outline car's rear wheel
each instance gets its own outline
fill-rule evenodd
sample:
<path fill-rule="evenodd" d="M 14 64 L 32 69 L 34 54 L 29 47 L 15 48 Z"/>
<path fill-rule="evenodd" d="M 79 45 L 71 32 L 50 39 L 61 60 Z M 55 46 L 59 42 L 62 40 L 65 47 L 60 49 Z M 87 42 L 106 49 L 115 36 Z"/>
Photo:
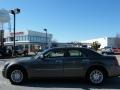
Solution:
<path fill-rule="evenodd" d="M 12 84 L 18 85 L 23 83 L 26 79 L 26 75 L 24 71 L 21 69 L 17 68 L 12 70 L 11 70 L 9 74 L 9 79 Z"/>
<path fill-rule="evenodd" d="M 96 85 L 102 84 L 105 80 L 105 74 L 103 70 L 99 69 L 93 69 L 89 71 L 87 77 L 88 81 L 93 84 Z"/>
<path fill-rule="evenodd" d="M 24 54 L 24 56 L 28 55 L 28 52 L 25 51 Z"/>

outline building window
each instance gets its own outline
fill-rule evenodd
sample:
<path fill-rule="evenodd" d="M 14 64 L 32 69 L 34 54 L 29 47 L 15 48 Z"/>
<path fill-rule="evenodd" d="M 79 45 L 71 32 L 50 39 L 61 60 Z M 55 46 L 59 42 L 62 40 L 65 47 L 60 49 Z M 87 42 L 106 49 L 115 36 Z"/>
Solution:
<path fill-rule="evenodd" d="M 22 41 L 24 41 L 24 36 L 22 36 Z"/>
<path fill-rule="evenodd" d="M 26 36 L 24 36 L 24 41 L 26 41 Z"/>
<path fill-rule="evenodd" d="M 28 34 L 26 37 L 26 41 L 30 40 L 28 38 Z"/>
<path fill-rule="evenodd" d="M 17 36 L 17 40 L 19 41 L 19 36 Z"/>
<path fill-rule="evenodd" d="M 28 36 L 28 40 L 31 41 L 30 38 L 30 36 Z"/>
<path fill-rule="evenodd" d="M 25 41 L 28 41 L 28 36 L 25 36 Z"/>
<path fill-rule="evenodd" d="M 19 40 L 21 41 L 21 36 L 19 36 Z"/>
<path fill-rule="evenodd" d="M 17 40 L 17 36 L 15 36 L 15 40 Z"/>
<path fill-rule="evenodd" d="M 23 41 L 23 36 L 21 36 L 21 41 Z"/>
<path fill-rule="evenodd" d="M 31 37 L 31 41 L 34 41 L 34 37 L 32 35 Z"/>
<path fill-rule="evenodd" d="M 22 38 L 24 42 L 26 40 L 25 36 L 21 36 L 24 38 Z"/>
<path fill-rule="evenodd" d="M 29 40 L 32 41 L 32 36 L 29 36 Z"/>
<path fill-rule="evenodd" d="M 36 42 L 37 40 L 37 36 L 34 36 L 35 40 Z"/>
<path fill-rule="evenodd" d="M 39 41 L 41 41 L 41 37 L 39 37 Z"/>
<path fill-rule="evenodd" d="M 36 43 L 38 40 L 38 36 L 36 36 Z"/>
<path fill-rule="evenodd" d="M 35 42 L 35 36 L 33 36 L 33 42 Z"/>
<path fill-rule="evenodd" d="M 8 38 L 5 38 L 5 42 L 8 42 Z"/>

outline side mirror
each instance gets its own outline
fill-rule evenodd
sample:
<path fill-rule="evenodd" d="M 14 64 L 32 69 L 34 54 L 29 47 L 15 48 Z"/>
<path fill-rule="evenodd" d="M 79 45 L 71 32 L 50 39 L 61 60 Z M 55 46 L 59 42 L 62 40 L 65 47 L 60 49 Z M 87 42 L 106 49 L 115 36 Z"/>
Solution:
<path fill-rule="evenodd" d="M 40 58 L 43 59 L 44 59 L 44 57 L 41 53 Z"/>

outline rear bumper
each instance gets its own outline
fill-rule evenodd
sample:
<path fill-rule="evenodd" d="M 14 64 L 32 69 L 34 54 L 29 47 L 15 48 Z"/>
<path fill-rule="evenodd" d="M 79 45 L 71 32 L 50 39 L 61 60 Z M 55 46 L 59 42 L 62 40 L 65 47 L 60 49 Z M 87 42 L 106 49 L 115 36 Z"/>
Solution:
<path fill-rule="evenodd" d="M 109 77 L 120 76 L 120 66 L 116 66 L 114 67 L 109 69 L 109 74 L 108 72 L 109 76 L 108 74 Z"/>

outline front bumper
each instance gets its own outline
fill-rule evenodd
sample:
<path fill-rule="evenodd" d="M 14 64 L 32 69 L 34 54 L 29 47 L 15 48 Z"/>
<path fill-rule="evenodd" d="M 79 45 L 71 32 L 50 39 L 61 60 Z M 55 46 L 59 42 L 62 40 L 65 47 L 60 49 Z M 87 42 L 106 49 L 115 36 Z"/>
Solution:
<path fill-rule="evenodd" d="M 5 78 L 7 78 L 6 72 L 3 68 L 2 72 L 2 76 Z"/>

